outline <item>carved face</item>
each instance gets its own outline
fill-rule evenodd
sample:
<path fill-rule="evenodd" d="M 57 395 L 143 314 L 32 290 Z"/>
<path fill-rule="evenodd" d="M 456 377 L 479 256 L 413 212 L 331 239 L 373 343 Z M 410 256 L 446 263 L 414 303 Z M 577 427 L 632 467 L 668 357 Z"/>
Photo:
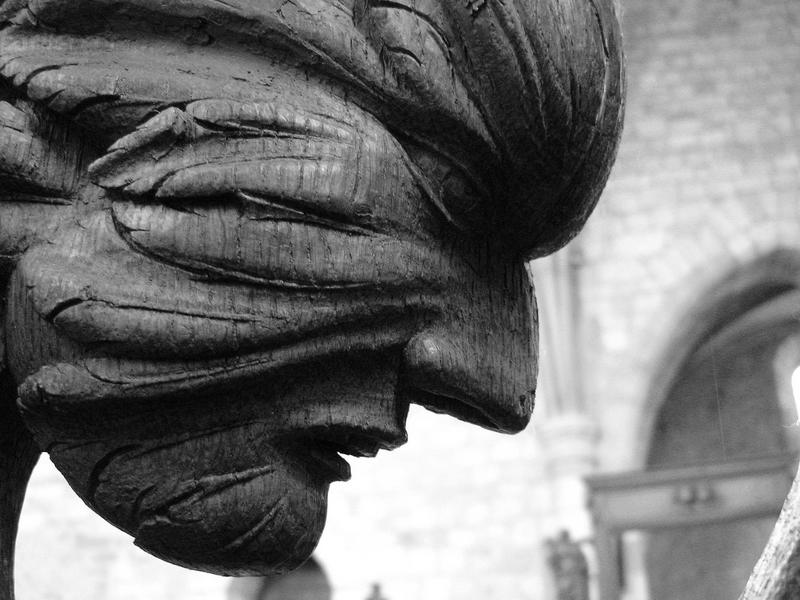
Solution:
<path fill-rule="evenodd" d="M 551 251 L 577 232 L 597 199 L 616 146 L 621 112 L 618 32 L 609 1 L 564 8 L 560 2 L 501 3 L 343 3 L 324 0 L 278 3 L 245 0 L 176 2 L 166 15 L 154 0 L 11 0 L 0 4 L 0 48 L 8 102 L 0 104 L 0 149 L 8 192 L 0 201 L 0 254 L 15 255 L 7 293 L 6 344 L 25 422 L 82 499 L 151 553 L 185 566 L 229 574 L 276 572 L 296 566 L 312 552 L 324 524 L 327 485 L 350 474 L 339 454 L 369 455 L 405 442 L 404 421 L 409 401 L 500 431 L 518 431 L 531 417 L 536 367 L 533 297 L 523 258 Z"/>

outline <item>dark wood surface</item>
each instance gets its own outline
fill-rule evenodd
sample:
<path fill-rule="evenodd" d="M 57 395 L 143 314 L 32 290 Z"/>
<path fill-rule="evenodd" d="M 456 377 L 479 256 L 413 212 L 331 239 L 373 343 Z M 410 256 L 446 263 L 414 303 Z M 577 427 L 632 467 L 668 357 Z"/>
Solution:
<path fill-rule="evenodd" d="M 406 414 L 410 401 L 501 432 L 519 432 L 531 418 L 536 376 L 536 316 L 525 260 L 554 251 L 576 234 L 597 202 L 615 154 L 622 127 L 623 83 L 619 27 L 611 0 L 475 2 L 193 0 L 7 0 L 0 2 L 0 244 L 7 367 L 25 425 L 83 500 L 147 551 L 183 566 L 226 574 L 282 572 L 301 563 L 313 549 L 324 525 L 328 484 L 350 474 L 338 453 L 366 455 L 404 443 Z"/>
<path fill-rule="evenodd" d="M 40 452 L 31 435 L 23 425 L 13 402 L 15 395 L 9 379 L 0 370 L 0 598 L 6 600 L 14 598 L 13 582 L 14 550 L 19 517 L 29 477 L 38 459 Z"/>
<path fill-rule="evenodd" d="M 800 472 L 796 476 L 771 536 L 739 600 L 792 600 L 800 597 Z"/>

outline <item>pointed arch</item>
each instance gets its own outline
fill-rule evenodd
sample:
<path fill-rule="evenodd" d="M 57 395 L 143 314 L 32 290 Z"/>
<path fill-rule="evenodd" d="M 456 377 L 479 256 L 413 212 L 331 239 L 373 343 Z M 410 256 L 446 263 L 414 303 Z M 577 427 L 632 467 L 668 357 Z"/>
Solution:
<path fill-rule="evenodd" d="M 690 357 L 700 350 L 707 352 L 736 336 L 746 335 L 748 331 L 773 329 L 783 327 L 800 316 L 800 296 L 792 296 L 800 293 L 800 249 L 779 247 L 736 266 L 702 289 L 682 315 L 674 320 L 672 330 L 653 364 L 655 368 L 649 383 L 638 429 L 636 454 L 643 467 L 648 458 L 654 423 L 681 371 Z"/>

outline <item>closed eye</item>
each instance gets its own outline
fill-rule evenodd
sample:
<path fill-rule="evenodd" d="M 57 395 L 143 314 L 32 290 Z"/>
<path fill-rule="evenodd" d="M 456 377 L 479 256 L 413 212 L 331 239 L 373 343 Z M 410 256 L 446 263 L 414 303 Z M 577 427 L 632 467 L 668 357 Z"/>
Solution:
<path fill-rule="evenodd" d="M 369 227 L 364 224 L 354 222 L 345 215 L 331 212 L 320 213 L 317 206 L 313 206 L 314 211 L 310 213 L 308 204 L 296 202 L 283 198 L 278 201 L 272 198 L 239 191 L 236 196 L 246 210 L 247 218 L 257 221 L 279 221 L 305 223 L 328 229 L 365 236 L 371 236 L 379 233 L 376 229 Z"/>

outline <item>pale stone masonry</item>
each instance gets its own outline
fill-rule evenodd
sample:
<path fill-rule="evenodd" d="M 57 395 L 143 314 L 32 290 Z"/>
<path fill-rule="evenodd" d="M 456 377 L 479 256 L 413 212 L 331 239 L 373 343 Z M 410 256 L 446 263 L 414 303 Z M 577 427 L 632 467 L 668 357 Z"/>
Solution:
<path fill-rule="evenodd" d="M 597 393 L 595 416 L 607 432 L 602 441 L 602 470 L 615 470 L 642 466 L 651 416 L 656 407 L 647 403 L 654 372 L 696 304 L 733 269 L 779 248 L 798 248 L 800 239 L 800 4 L 781 0 L 717 0 L 688 2 L 671 0 L 663 2 L 626 2 L 624 11 L 629 80 L 626 129 L 614 172 L 604 198 L 582 238 L 585 256 L 584 289 L 587 318 L 598 334 L 588 338 L 592 360 L 588 377 Z M 615 431 L 621 421 L 631 426 Z"/>

